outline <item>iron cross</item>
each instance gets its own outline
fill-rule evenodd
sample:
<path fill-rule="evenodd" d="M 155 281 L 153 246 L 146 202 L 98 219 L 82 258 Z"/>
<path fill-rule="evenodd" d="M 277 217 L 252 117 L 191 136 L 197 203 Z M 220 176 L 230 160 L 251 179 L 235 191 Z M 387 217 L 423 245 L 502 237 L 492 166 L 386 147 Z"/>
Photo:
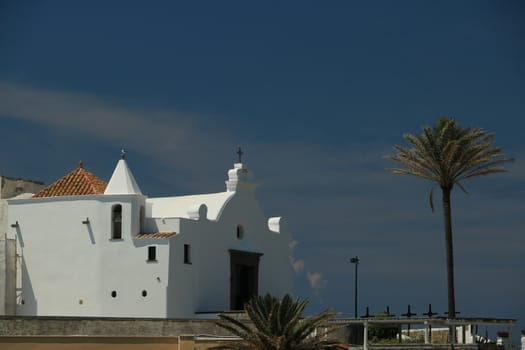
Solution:
<path fill-rule="evenodd" d="M 241 163 L 242 163 L 242 156 L 244 153 L 239 145 L 238 150 L 236 153 L 238 154 L 238 162 Z"/>

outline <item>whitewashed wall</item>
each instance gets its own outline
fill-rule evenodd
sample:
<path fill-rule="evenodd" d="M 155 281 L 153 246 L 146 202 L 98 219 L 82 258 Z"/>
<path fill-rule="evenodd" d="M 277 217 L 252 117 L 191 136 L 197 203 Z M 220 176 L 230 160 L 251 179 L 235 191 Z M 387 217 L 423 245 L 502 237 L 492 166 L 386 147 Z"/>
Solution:
<path fill-rule="evenodd" d="M 196 312 L 224 311 L 230 309 L 230 249 L 262 254 L 259 264 L 259 293 L 280 296 L 293 291 L 289 256 L 289 234 L 284 230 L 270 229 L 255 196 L 255 184 L 237 182 L 237 173 L 245 172 L 238 163 L 237 168 L 229 171 L 228 191 L 216 194 L 157 199 L 150 200 L 139 194 L 75 196 L 9 200 L 8 224 L 19 222 L 17 227 L 8 227 L 8 237 L 16 238 L 21 256 L 19 271 L 22 292 L 17 299 L 17 315 L 144 317 L 193 318 Z M 132 239 L 140 230 L 140 206 L 146 207 L 145 232 L 178 232 L 169 239 Z M 122 204 L 122 240 L 111 240 L 111 211 L 114 204 Z M 147 261 L 148 246 L 156 246 L 157 262 Z M 184 262 L 184 244 L 191 246 L 191 265 Z M 238 240 L 236 227 L 240 224 L 244 229 L 244 237 Z M 209 214 L 202 204 L 210 206 Z"/>
<path fill-rule="evenodd" d="M 227 203 L 218 221 L 210 221 L 203 218 L 198 220 L 180 219 L 181 234 L 171 240 L 171 252 L 170 295 L 176 296 L 170 303 L 169 313 L 170 317 L 191 317 L 194 312 L 210 312 L 230 309 L 230 249 L 263 254 L 259 264 L 259 294 L 270 293 L 278 297 L 292 292 L 292 279 L 289 258 L 289 246 L 290 236 L 286 232 L 278 233 L 269 230 L 267 221 L 255 198 L 253 191 L 238 191 Z M 183 264 L 183 244 L 191 244 L 191 264 Z M 244 229 L 244 236 L 239 241 L 236 229 L 240 223 Z M 181 304 L 178 300 L 185 300 Z"/>
<path fill-rule="evenodd" d="M 22 292 L 18 299 L 17 314 L 24 315 L 105 316 L 165 317 L 166 281 L 159 281 L 156 277 L 167 275 L 169 252 L 167 240 L 133 240 L 132 235 L 138 234 L 140 205 L 144 203 L 144 197 L 135 195 L 109 196 L 77 196 L 10 201 L 9 223 L 19 222 L 18 228 L 10 228 L 9 235 L 18 240 L 18 249 L 22 256 L 21 266 Z M 122 240 L 111 240 L 111 208 L 113 204 L 121 204 L 123 208 Z M 158 263 L 147 263 L 147 245 L 157 245 Z M 117 297 L 110 296 L 112 291 L 117 291 Z M 145 298 L 141 294 L 144 289 L 148 292 Z M 89 224 L 81 223 L 89 217 Z"/>

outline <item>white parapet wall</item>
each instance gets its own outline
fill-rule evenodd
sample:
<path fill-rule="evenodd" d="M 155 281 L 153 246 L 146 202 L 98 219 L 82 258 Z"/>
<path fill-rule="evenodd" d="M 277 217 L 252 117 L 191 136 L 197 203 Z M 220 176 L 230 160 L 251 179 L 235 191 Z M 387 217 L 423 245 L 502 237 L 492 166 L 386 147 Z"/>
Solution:
<path fill-rule="evenodd" d="M 39 191 L 44 188 L 44 184 L 42 182 L 28 179 L 14 178 L 4 176 L 0 176 L 0 199 L 6 199 L 15 197 L 23 193 L 35 193 Z"/>
<path fill-rule="evenodd" d="M 24 179 L 0 176 L 0 315 L 14 315 L 16 311 L 16 240 L 6 239 L 6 234 L 10 225 L 8 222 L 8 208 L 7 199 L 14 198 L 30 198 L 36 192 L 40 191 L 45 186 L 42 182 Z"/>
<path fill-rule="evenodd" d="M 14 178 L 4 176 L 0 176 L 0 240 L 4 239 L 4 235 L 7 231 L 7 203 L 6 199 L 8 199 L 21 196 L 24 198 L 28 197 L 44 188 L 43 182 L 26 179 Z M 23 196 L 24 194 L 29 194 L 25 196 Z"/>
<path fill-rule="evenodd" d="M 2 234 L 0 238 L 0 315 L 5 315 L 5 297 L 6 289 L 5 285 L 6 279 L 6 243 L 5 236 Z"/>
<path fill-rule="evenodd" d="M 16 281 L 16 272 L 15 268 L 16 264 L 16 240 L 6 239 L 5 238 L 0 240 L 0 315 L 14 315 L 15 311 L 16 291 L 15 287 Z"/>

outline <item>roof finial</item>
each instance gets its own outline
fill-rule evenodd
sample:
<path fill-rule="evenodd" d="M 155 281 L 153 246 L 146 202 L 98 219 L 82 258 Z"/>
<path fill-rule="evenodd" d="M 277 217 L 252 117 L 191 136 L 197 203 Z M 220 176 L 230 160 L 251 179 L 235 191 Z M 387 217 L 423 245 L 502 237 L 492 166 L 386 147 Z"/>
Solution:
<path fill-rule="evenodd" d="M 79 168 L 83 168 L 83 162 L 81 159 L 79 162 Z"/>
<path fill-rule="evenodd" d="M 125 160 L 123 159 L 125 159 L 126 151 L 123 149 L 121 149 L 121 159 Z"/>
<path fill-rule="evenodd" d="M 241 148 L 239 145 L 238 150 L 236 153 L 238 154 L 238 163 L 242 163 L 242 156 L 244 153 Z"/>

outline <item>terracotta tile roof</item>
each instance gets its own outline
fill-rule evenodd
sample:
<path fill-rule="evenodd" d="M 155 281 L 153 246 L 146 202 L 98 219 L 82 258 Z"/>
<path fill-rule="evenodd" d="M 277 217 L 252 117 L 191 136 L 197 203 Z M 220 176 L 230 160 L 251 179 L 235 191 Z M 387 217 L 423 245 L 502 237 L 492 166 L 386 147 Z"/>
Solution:
<path fill-rule="evenodd" d="M 166 239 L 176 235 L 176 232 L 157 232 L 155 233 L 141 233 L 135 236 L 134 239 Z"/>
<path fill-rule="evenodd" d="M 34 195 L 33 198 L 79 195 L 86 195 L 103 194 L 107 185 L 105 182 L 83 168 L 82 162 L 81 161 L 79 167 Z"/>

